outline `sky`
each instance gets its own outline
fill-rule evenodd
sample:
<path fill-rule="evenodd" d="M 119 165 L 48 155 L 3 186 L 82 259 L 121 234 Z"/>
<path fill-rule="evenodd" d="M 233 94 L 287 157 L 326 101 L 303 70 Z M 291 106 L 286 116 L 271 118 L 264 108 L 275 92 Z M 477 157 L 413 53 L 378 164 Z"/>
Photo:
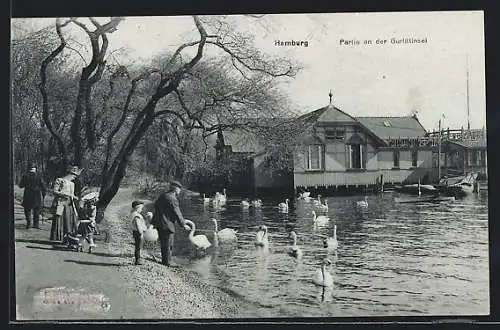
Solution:
<path fill-rule="evenodd" d="M 427 130 L 437 129 L 438 121 L 442 118 L 442 126 L 453 128 L 467 127 L 467 67 L 469 72 L 469 107 L 471 128 L 482 128 L 486 123 L 484 31 L 483 11 L 454 11 L 447 12 L 347 13 L 303 14 L 282 14 L 266 15 L 259 19 L 240 16 L 229 16 L 238 29 L 254 35 L 256 47 L 267 54 L 290 58 L 301 63 L 303 68 L 295 78 L 281 84 L 281 88 L 291 101 L 291 110 L 301 113 L 309 112 L 328 105 L 330 89 L 333 95 L 332 104 L 353 116 L 406 116 L 416 109 L 418 118 Z M 145 60 L 165 50 L 175 50 L 182 42 L 194 40 L 198 38 L 192 18 L 188 16 L 166 17 L 128 17 L 120 23 L 117 31 L 109 35 L 111 50 L 125 47 L 129 50 L 121 62 Z M 49 18 L 34 18 L 27 21 L 26 30 L 42 27 L 55 21 Z M 401 39 L 406 38 L 426 39 L 426 43 L 392 44 L 391 38 Z M 277 41 L 307 41 L 308 46 L 275 46 Z M 364 40 L 371 40 L 373 44 L 365 44 Z M 388 40 L 380 45 L 376 40 Z M 342 41 L 360 41 L 356 44 Z"/>

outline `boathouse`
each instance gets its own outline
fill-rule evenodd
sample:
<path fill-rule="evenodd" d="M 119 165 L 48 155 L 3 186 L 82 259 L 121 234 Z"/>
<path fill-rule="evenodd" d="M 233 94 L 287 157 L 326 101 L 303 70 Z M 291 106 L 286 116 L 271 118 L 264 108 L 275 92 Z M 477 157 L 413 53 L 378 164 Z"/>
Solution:
<path fill-rule="evenodd" d="M 468 130 L 447 130 L 442 132 L 442 152 L 444 156 L 441 160 L 442 171 L 445 176 L 461 175 L 470 172 L 478 172 L 483 178 L 487 178 L 487 152 L 486 129 L 482 129 Z"/>
<path fill-rule="evenodd" d="M 432 162 L 432 143 L 425 139 L 426 131 L 416 116 L 388 117 L 354 117 L 341 110 L 330 103 L 325 107 L 304 115 L 296 119 L 303 124 L 303 135 L 300 140 L 300 147 L 294 156 L 294 189 L 318 189 L 334 192 L 339 189 L 344 191 L 378 187 L 382 182 L 391 184 L 400 183 L 415 183 L 436 180 Z"/>

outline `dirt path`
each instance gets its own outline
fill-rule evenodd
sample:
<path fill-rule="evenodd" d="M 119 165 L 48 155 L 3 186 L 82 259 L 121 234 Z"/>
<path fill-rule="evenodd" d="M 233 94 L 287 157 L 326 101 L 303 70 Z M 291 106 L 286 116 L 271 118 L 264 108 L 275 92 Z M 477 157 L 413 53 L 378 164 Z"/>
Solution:
<path fill-rule="evenodd" d="M 41 224 L 41 230 L 33 229 L 26 230 L 22 208 L 17 201 L 14 210 L 15 230 L 16 307 L 19 320 L 117 319 L 138 319 L 163 318 L 167 319 L 188 318 L 218 318 L 245 317 L 252 309 L 247 303 L 220 290 L 203 283 L 197 279 L 197 275 L 183 269 L 171 269 L 147 259 L 143 266 L 133 266 L 133 248 L 131 235 L 128 231 L 126 216 L 130 209 L 130 204 L 134 197 L 131 189 L 124 188 L 120 190 L 107 210 L 105 217 L 111 236 L 111 243 L 106 243 L 98 238 L 96 251 L 92 254 L 70 251 L 49 241 L 50 221 Z"/>

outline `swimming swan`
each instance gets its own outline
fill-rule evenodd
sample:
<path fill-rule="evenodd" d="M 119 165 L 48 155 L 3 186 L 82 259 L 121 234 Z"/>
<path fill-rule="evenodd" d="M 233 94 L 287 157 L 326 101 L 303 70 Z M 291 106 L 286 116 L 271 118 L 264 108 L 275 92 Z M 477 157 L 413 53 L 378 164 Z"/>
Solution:
<path fill-rule="evenodd" d="M 218 230 L 217 220 L 213 218 L 211 219 L 214 224 L 214 245 L 229 243 L 236 241 L 237 241 L 236 230 L 229 228 L 225 228 L 219 231 Z"/>
<path fill-rule="evenodd" d="M 288 204 L 289 200 L 288 198 L 284 201 L 286 202 L 282 202 L 278 204 L 278 208 L 283 212 L 287 212 L 288 210 L 288 206 L 289 208 Z"/>
<path fill-rule="evenodd" d="M 262 200 L 260 199 L 255 199 L 257 200 L 252 200 L 251 205 L 253 206 L 251 207 L 258 208 L 262 207 Z"/>
<path fill-rule="evenodd" d="M 204 204 L 208 204 L 210 202 L 210 198 L 206 197 L 205 192 L 203 195 L 203 202 Z"/>
<path fill-rule="evenodd" d="M 227 199 L 226 192 L 226 188 L 223 188 L 223 191 L 221 195 L 219 192 L 218 197 L 218 199 L 219 203 L 223 204 L 226 203 Z"/>
<path fill-rule="evenodd" d="M 334 230 L 333 237 L 325 238 L 323 242 L 324 248 L 326 248 L 332 250 L 336 250 L 338 247 L 337 235 L 336 234 L 337 225 L 334 225 Z"/>
<path fill-rule="evenodd" d="M 312 280 L 315 285 L 326 287 L 329 287 L 333 285 L 333 278 L 331 274 L 327 271 L 326 267 L 330 265 L 331 265 L 331 261 L 328 259 L 324 259 L 321 268 L 317 270 Z"/>
<path fill-rule="evenodd" d="M 200 249 L 205 249 L 211 246 L 211 244 L 205 235 L 198 235 L 194 236 L 194 233 L 196 229 L 194 222 L 186 219 L 185 221 L 191 228 L 191 230 L 188 237 L 190 242 Z"/>
<path fill-rule="evenodd" d="M 250 204 L 248 200 L 249 199 L 246 199 L 242 201 L 241 202 L 240 204 L 243 209 L 245 209 L 249 208 Z"/>
<path fill-rule="evenodd" d="M 366 195 L 363 201 L 357 201 L 356 204 L 358 207 L 367 208 L 368 206 L 367 197 Z"/>
<path fill-rule="evenodd" d="M 328 212 L 328 203 L 325 199 L 324 204 L 320 204 L 315 206 L 315 209 L 319 212 Z"/>
<path fill-rule="evenodd" d="M 290 235 L 293 239 L 293 244 L 289 249 L 287 252 L 290 256 L 297 258 L 300 258 L 302 255 L 302 251 L 297 245 L 297 236 L 295 232 L 293 231 L 289 233 L 291 234 Z"/>
<path fill-rule="evenodd" d="M 330 218 L 326 216 L 323 215 L 317 216 L 315 211 L 312 211 L 313 218 L 313 222 L 316 223 L 321 223 L 329 221 Z"/>
<path fill-rule="evenodd" d="M 318 194 L 317 199 L 313 200 L 313 204 L 316 206 L 317 205 L 322 205 L 321 200 L 321 195 L 319 195 Z"/>
<path fill-rule="evenodd" d="M 268 243 L 268 231 L 267 226 L 263 225 L 262 224 L 259 228 L 258 232 L 256 234 L 255 240 L 254 244 L 257 246 L 266 246 Z"/>

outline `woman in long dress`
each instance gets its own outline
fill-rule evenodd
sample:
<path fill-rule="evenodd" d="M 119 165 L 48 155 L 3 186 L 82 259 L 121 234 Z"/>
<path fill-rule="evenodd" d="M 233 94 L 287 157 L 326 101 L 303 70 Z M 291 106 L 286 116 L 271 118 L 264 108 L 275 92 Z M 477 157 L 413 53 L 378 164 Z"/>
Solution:
<path fill-rule="evenodd" d="M 55 179 L 53 190 L 54 194 L 54 199 L 53 208 L 54 216 L 51 227 L 50 240 L 62 242 L 66 233 L 76 231 L 77 219 L 78 216 L 75 212 L 75 207 L 76 197 L 74 194 L 74 189 L 75 189 L 73 180 L 79 175 L 81 171 L 76 165 L 70 168 L 69 172 L 66 176 Z"/>

